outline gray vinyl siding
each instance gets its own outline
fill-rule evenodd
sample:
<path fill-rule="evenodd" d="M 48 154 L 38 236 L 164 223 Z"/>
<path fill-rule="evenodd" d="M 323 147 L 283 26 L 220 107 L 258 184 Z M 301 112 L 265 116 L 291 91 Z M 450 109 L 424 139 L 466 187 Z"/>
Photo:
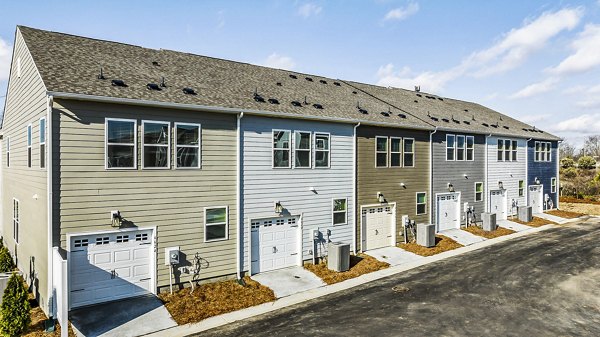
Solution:
<path fill-rule="evenodd" d="M 519 197 L 518 192 L 518 184 L 519 180 L 523 180 L 527 184 L 526 170 L 527 164 L 527 146 L 526 139 L 492 136 L 487 138 L 488 168 L 488 174 L 487 183 L 485 187 L 487 208 L 489 209 L 489 194 L 491 190 L 498 190 L 499 181 L 503 183 L 503 187 L 507 190 L 507 215 L 509 216 L 517 213 L 517 208 L 512 208 L 512 201 L 515 200 L 519 206 L 526 206 L 527 202 L 525 196 L 527 191 L 524 191 L 524 196 Z M 517 140 L 517 161 L 498 161 L 497 156 L 497 144 L 498 138 L 503 139 Z"/>
<path fill-rule="evenodd" d="M 72 101 L 55 101 L 54 112 L 59 118 L 60 133 L 55 141 L 56 149 L 60 156 L 55 166 L 55 174 L 60 177 L 59 210 L 57 216 L 60 222 L 60 245 L 67 249 L 67 234 L 112 230 L 110 216 L 111 210 L 119 210 L 123 218 L 140 228 L 156 228 L 157 286 L 161 287 L 169 284 L 169 269 L 164 264 L 164 247 L 179 246 L 182 253 L 183 266 L 191 264 L 197 252 L 205 263 L 200 274 L 200 280 L 236 274 L 237 211 L 236 158 L 237 145 L 236 116 L 231 114 L 221 114 Z M 105 170 L 105 118 L 137 119 L 137 156 L 138 168 L 131 170 Z M 151 120 L 171 122 L 171 170 L 155 170 L 141 169 L 141 120 Z M 174 169 L 174 122 L 201 124 L 201 169 Z M 204 207 L 225 206 L 229 207 L 228 240 L 204 243 Z M 191 279 L 191 275 L 176 273 L 175 282 L 186 282 Z"/>
<path fill-rule="evenodd" d="M 452 184 L 456 192 L 461 192 L 461 223 L 466 222 L 462 213 L 462 204 L 468 202 L 470 206 L 474 206 L 475 213 L 480 220 L 480 214 L 484 212 L 485 200 L 485 136 L 473 134 L 442 132 L 439 131 L 433 134 L 432 141 L 433 162 L 432 181 L 433 194 L 431 199 L 432 215 L 432 222 L 436 224 L 437 208 L 436 193 L 448 193 L 448 183 Z M 474 161 L 450 161 L 446 160 L 446 134 L 457 135 L 474 136 Z M 484 183 L 483 201 L 475 202 L 475 182 Z"/>
<path fill-rule="evenodd" d="M 280 201 L 291 215 L 302 215 L 302 260 L 312 259 L 313 255 L 308 252 L 313 249 L 312 229 L 317 229 L 323 233 L 330 229 L 332 241 L 353 244 L 354 203 L 353 198 L 353 126 L 349 124 L 338 124 L 286 119 L 278 119 L 250 116 L 245 116 L 241 121 L 243 140 L 243 201 L 244 227 L 242 264 L 245 271 L 249 269 L 249 234 L 248 227 L 251 219 L 277 217 L 273 209 L 274 201 Z M 305 131 L 330 133 L 330 168 L 272 168 L 272 159 L 273 129 L 296 131 Z M 348 221 L 346 225 L 332 226 L 332 198 L 347 198 L 347 209 Z M 294 156 L 292 149 L 291 160 L 293 164 Z M 312 186 L 317 193 L 310 191 Z"/>
<path fill-rule="evenodd" d="M 28 283 L 33 286 L 32 290 L 45 311 L 47 312 L 47 261 L 48 257 L 47 218 L 47 170 L 40 168 L 39 119 L 46 115 L 46 102 L 45 87 L 19 31 L 17 29 L 11 71 L 2 128 L 3 137 L 1 151 L 2 165 L 2 233 L 5 243 L 17 261 L 18 268 L 22 271 Z M 13 198 L 17 198 L 20 202 L 19 245 L 13 240 Z M 32 168 L 27 167 L 27 124 L 32 124 Z M 10 138 L 10 168 L 6 167 L 6 138 Z M 17 58 L 21 59 L 21 75 L 19 79 L 17 68 Z"/>

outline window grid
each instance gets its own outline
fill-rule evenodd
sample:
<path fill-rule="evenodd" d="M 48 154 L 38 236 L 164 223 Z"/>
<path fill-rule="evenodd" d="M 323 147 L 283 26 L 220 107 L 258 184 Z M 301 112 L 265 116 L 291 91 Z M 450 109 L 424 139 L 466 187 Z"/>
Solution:
<path fill-rule="evenodd" d="M 465 159 L 465 151 L 466 149 L 465 136 L 461 135 L 457 135 L 456 138 L 456 156 L 455 156 L 457 161 L 464 161 Z"/>
<path fill-rule="evenodd" d="M 388 137 L 383 137 L 377 136 L 376 139 L 376 145 L 375 143 L 376 149 L 376 167 L 388 167 L 388 152 L 389 150 Z"/>
<path fill-rule="evenodd" d="M 40 164 L 40 168 L 45 168 L 46 164 L 46 121 L 45 117 L 42 117 L 39 122 L 39 138 Z"/>
<path fill-rule="evenodd" d="M 449 161 L 454 161 L 455 159 L 455 151 L 456 147 L 455 140 L 456 139 L 455 135 L 451 135 L 450 134 L 446 135 L 446 160 Z"/>
<path fill-rule="evenodd" d="M 403 167 L 413 167 L 415 166 L 414 159 L 414 139 L 410 138 L 404 138 L 403 141 Z"/>
<path fill-rule="evenodd" d="M 402 138 L 394 137 L 390 137 L 390 167 L 401 167 L 402 165 L 402 158 L 401 160 L 402 152 Z"/>
<path fill-rule="evenodd" d="M 225 207 L 208 207 L 204 209 L 204 241 L 208 242 L 226 240 L 228 239 L 228 207 L 224 206 Z M 217 214 L 216 217 L 212 218 L 209 217 L 209 213 L 216 211 L 220 211 L 224 211 L 221 220 L 221 216 Z M 218 231 L 217 227 L 224 227 L 220 232 L 216 234 L 211 231 L 216 229 Z"/>
<path fill-rule="evenodd" d="M 10 137 L 7 137 L 6 144 L 6 166 L 9 167 L 10 167 Z"/>
<path fill-rule="evenodd" d="M 556 193 L 557 189 L 557 180 L 554 176 L 552 179 L 551 177 L 551 193 Z"/>
<path fill-rule="evenodd" d="M 524 180 L 519 180 L 518 183 L 518 193 L 519 197 L 525 196 L 524 195 L 525 185 Z"/>
<path fill-rule="evenodd" d="M 19 241 L 19 237 L 20 217 L 20 213 L 19 200 L 15 198 L 13 198 L 13 238 L 18 245 Z"/>
<path fill-rule="evenodd" d="M 535 144 L 535 155 L 534 160 L 537 162 L 550 162 L 551 160 L 551 143 L 549 142 L 544 142 L 536 141 Z"/>
<path fill-rule="evenodd" d="M 474 159 L 474 136 L 466 136 L 466 149 L 467 147 L 466 154 L 466 160 L 469 161 L 473 161 Z"/>
<path fill-rule="evenodd" d="M 518 147 L 518 143 L 516 140 L 502 139 L 498 139 L 497 158 L 498 161 L 518 161 L 517 153 Z"/>

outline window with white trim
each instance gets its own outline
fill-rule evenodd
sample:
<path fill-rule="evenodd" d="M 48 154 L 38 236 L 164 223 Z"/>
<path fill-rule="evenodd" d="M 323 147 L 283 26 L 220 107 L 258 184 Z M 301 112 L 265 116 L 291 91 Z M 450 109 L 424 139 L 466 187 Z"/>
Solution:
<path fill-rule="evenodd" d="M 414 167 L 414 139 L 410 138 L 404 138 L 403 141 L 404 146 L 403 149 L 403 166 L 406 167 Z"/>
<path fill-rule="evenodd" d="M 557 189 L 557 178 L 553 177 L 552 179 L 551 177 L 551 193 L 556 193 Z"/>
<path fill-rule="evenodd" d="M 200 152 L 201 142 L 201 127 L 199 124 L 183 123 L 175 123 L 176 168 L 201 168 L 201 156 Z"/>
<path fill-rule="evenodd" d="M 402 152 L 402 139 L 400 138 L 394 137 L 390 137 L 390 167 L 401 167 L 402 165 L 402 158 L 401 160 Z"/>
<path fill-rule="evenodd" d="M 536 161 L 536 162 L 540 161 L 541 143 L 536 141 L 535 144 L 535 152 L 534 161 Z"/>
<path fill-rule="evenodd" d="M 311 168 L 311 132 L 295 131 L 294 136 L 294 146 L 295 150 L 294 159 L 294 168 Z"/>
<path fill-rule="evenodd" d="M 544 142 L 536 141 L 535 144 L 535 153 L 534 160 L 537 162 L 550 162 L 551 160 L 551 143 L 549 142 Z"/>
<path fill-rule="evenodd" d="M 343 225 L 347 224 L 347 201 L 346 197 L 341 199 L 333 199 L 332 202 L 332 213 L 333 225 Z"/>
<path fill-rule="evenodd" d="M 46 164 L 46 121 L 45 117 L 41 117 L 39 123 L 39 141 L 40 163 L 40 168 L 45 168 Z"/>
<path fill-rule="evenodd" d="M 455 135 L 451 135 L 450 134 L 446 135 L 446 160 L 449 161 L 454 161 L 455 159 Z"/>
<path fill-rule="evenodd" d="M 498 139 L 497 158 L 498 161 L 517 161 L 517 147 L 518 143 L 516 140 L 502 139 Z"/>
<path fill-rule="evenodd" d="M 459 161 L 464 161 L 465 159 L 465 153 L 466 147 L 465 140 L 465 136 L 461 135 L 457 135 L 456 138 L 456 160 Z"/>
<path fill-rule="evenodd" d="M 466 136 L 466 160 L 469 161 L 473 161 L 474 159 L 474 136 Z"/>
<path fill-rule="evenodd" d="M 497 160 L 499 161 L 503 161 L 504 159 L 504 142 L 502 139 L 498 139 L 497 144 Z"/>
<path fill-rule="evenodd" d="M 511 149 L 511 141 L 507 139 L 505 140 L 504 141 L 504 149 L 505 153 L 504 157 L 504 161 L 510 161 Z"/>
<path fill-rule="evenodd" d="M 19 233 L 20 217 L 19 200 L 15 198 L 13 198 L 13 237 L 16 243 L 19 243 Z"/>
<path fill-rule="evenodd" d="M 6 140 L 6 166 L 9 167 L 10 167 L 10 137 L 7 137 Z"/>
<path fill-rule="evenodd" d="M 204 216 L 205 222 L 205 239 L 204 237 L 205 242 L 213 241 L 224 240 L 228 238 L 228 207 L 212 207 L 210 208 L 205 208 Z"/>
<path fill-rule="evenodd" d="M 142 121 L 142 168 L 170 168 L 170 122 Z"/>
<path fill-rule="evenodd" d="M 28 167 L 32 167 L 32 126 L 30 123 L 27 127 L 27 165 Z"/>
<path fill-rule="evenodd" d="M 420 192 L 416 193 L 416 214 L 419 215 L 426 214 L 427 212 L 427 196 L 426 192 Z"/>
<path fill-rule="evenodd" d="M 137 167 L 137 146 L 136 142 L 137 138 L 137 124 L 135 120 L 117 119 L 112 119 L 106 118 L 106 169 L 129 169 Z"/>
<path fill-rule="evenodd" d="M 518 183 L 518 196 L 520 197 L 524 196 L 525 185 L 524 180 L 519 180 Z"/>
<path fill-rule="evenodd" d="M 273 168 L 291 168 L 291 163 L 290 159 L 291 155 L 290 140 L 290 130 L 272 130 L 273 138 Z"/>
<path fill-rule="evenodd" d="M 376 139 L 376 167 L 387 167 L 388 165 L 388 137 L 381 137 L 377 136 Z"/>
<path fill-rule="evenodd" d="M 320 168 L 326 168 L 330 166 L 330 135 L 323 133 L 315 133 L 315 167 Z"/>
<path fill-rule="evenodd" d="M 511 149 L 511 160 L 513 161 L 517 161 L 517 153 L 518 145 L 516 140 L 512 140 L 511 143 L 512 144 Z"/>
<path fill-rule="evenodd" d="M 483 199 L 483 192 L 484 194 L 483 187 L 483 182 L 476 182 L 475 185 L 475 201 L 482 201 Z"/>

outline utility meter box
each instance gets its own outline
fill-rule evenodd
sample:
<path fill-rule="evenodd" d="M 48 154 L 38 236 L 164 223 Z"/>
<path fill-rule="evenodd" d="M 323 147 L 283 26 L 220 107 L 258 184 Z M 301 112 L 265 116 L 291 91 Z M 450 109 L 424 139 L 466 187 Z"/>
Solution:
<path fill-rule="evenodd" d="M 350 244 L 338 242 L 332 242 L 328 244 L 328 259 L 327 263 L 328 265 L 328 269 L 339 272 L 343 272 L 349 270 L 350 260 Z"/>
<path fill-rule="evenodd" d="M 165 265 L 169 266 L 170 265 L 178 265 L 180 262 L 180 248 L 178 247 L 168 247 L 170 248 L 165 248 Z"/>

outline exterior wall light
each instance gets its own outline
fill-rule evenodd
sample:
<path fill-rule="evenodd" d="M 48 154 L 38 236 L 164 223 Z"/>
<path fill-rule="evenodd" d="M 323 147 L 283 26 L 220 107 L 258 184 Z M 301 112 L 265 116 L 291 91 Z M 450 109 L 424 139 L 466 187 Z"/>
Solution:
<path fill-rule="evenodd" d="M 401 182 L 399 185 L 403 188 L 406 189 L 406 187 L 405 183 Z"/>
<path fill-rule="evenodd" d="M 111 226 L 114 227 L 120 227 L 122 223 L 122 218 L 119 210 L 115 210 L 111 211 Z"/>
<path fill-rule="evenodd" d="M 385 203 L 385 199 L 383 194 L 381 192 L 377 192 L 377 199 L 379 203 Z"/>
<path fill-rule="evenodd" d="M 448 191 L 451 192 L 455 192 L 455 190 L 453 184 L 449 183 L 448 182 L 447 187 Z"/>
<path fill-rule="evenodd" d="M 503 188 L 504 190 L 503 184 L 502 180 L 501 182 L 500 180 L 498 183 L 498 188 L 502 190 Z"/>
<path fill-rule="evenodd" d="M 465 177 L 463 178 L 468 179 L 468 175 L 466 173 L 462 175 Z"/>
<path fill-rule="evenodd" d="M 282 204 L 278 201 L 277 200 L 274 204 L 274 209 L 275 213 L 280 214 L 283 212 L 283 208 Z"/>
<path fill-rule="evenodd" d="M 536 176 L 534 180 L 536 185 L 540 185 L 541 182 L 540 181 L 538 177 L 537 178 Z"/>

